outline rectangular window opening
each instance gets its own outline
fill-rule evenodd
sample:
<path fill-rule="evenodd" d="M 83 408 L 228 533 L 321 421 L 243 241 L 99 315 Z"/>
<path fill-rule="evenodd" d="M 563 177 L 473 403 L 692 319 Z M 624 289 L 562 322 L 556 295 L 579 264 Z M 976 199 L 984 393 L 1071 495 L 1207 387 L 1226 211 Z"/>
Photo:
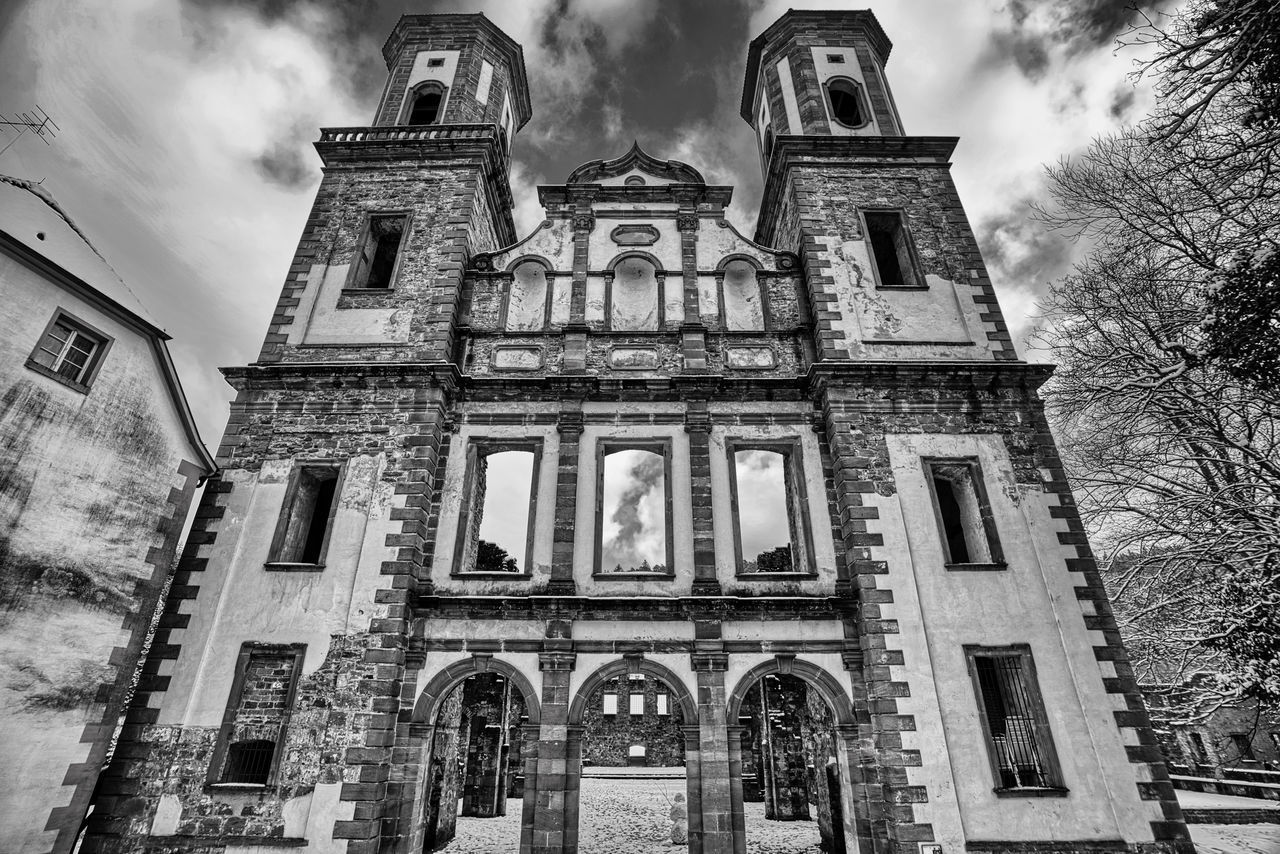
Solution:
<path fill-rule="evenodd" d="M 827 54 L 826 58 L 829 63 L 834 64 L 844 64 L 845 60 L 844 56 L 840 54 Z"/>
<path fill-rule="evenodd" d="M 1198 732 L 1190 732 L 1189 737 L 1194 761 L 1199 764 L 1209 764 L 1209 754 L 1203 736 Z"/>
<path fill-rule="evenodd" d="M 444 63 L 444 58 L 429 58 L 427 62 L 427 67 L 434 68 L 443 67 Z"/>
<path fill-rule="evenodd" d="M 408 216 L 403 214 L 388 215 L 374 215 L 370 217 L 367 234 L 357 259 L 350 284 L 351 288 L 387 289 L 392 286 L 397 260 L 406 230 Z"/>
<path fill-rule="evenodd" d="M 209 773 L 209 783 L 261 786 L 272 785 L 276 776 L 306 646 L 245 644 L 242 648 Z"/>
<path fill-rule="evenodd" d="M 644 693 L 631 693 L 629 696 L 629 714 L 633 716 L 640 716 L 644 715 L 645 697 Z"/>
<path fill-rule="evenodd" d="M 1232 733 L 1230 737 L 1234 746 L 1239 759 L 1245 761 L 1255 761 L 1255 756 L 1249 735 L 1244 733 Z"/>
<path fill-rule="evenodd" d="M 539 456 L 538 448 L 477 444 L 470 449 L 469 475 L 464 486 L 464 506 L 461 516 L 462 531 L 460 545 L 463 550 L 459 564 L 463 572 L 527 573 L 532 531 L 534 488 Z"/>
<path fill-rule="evenodd" d="M 1045 713 L 1036 683 L 1029 649 L 995 650 L 983 648 L 968 648 L 968 655 L 972 677 L 977 688 L 980 711 L 989 753 L 996 776 L 997 790 L 1034 789 L 1061 789 L 1062 784 Z"/>
<path fill-rule="evenodd" d="M 668 694 L 660 693 L 656 697 L 656 713 L 660 716 L 669 716 L 670 712 L 670 699 Z"/>
<path fill-rule="evenodd" d="M 302 465 L 297 468 L 289 495 L 286 500 L 272 550 L 271 563 L 323 564 L 335 512 L 340 470 L 337 465 Z"/>
<path fill-rule="evenodd" d="M 974 564 L 987 565 L 1002 564 L 1003 559 L 996 533 L 994 519 L 981 478 L 981 474 L 976 460 L 926 460 L 926 473 L 933 498 L 935 514 L 939 524 L 946 565 Z"/>
<path fill-rule="evenodd" d="M 734 450 L 732 455 L 735 483 L 735 517 L 739 537 L 740 569 L 742 573 L 798 571 L 794 543 L 795 519 L 793 485 L 789 470 L 789 455 L 775 450 L 747 448 Z"/>
<path fill-rule="evenodd" d="M 618 695 L 613 693 L 603 693 L 602 715 L 616 716 L 618 709 Z"/>
<path fill-rule="evenodd" d="M 919 287 L 923 284 L 917 274 L 903 214 L 896 211 L 865 211 L 864 216 L 869 246 L 878 277 L 879 286 L 891 288 Z"/>
<path fill-rule="evenodd" d="M 602 443 L 599 448 L 597 486 L 597 526 L 599 549 L 598 571 L 603 574 L 626 573 L 653 573 L 670 574 L 670 512 L 671 500 L 667 469 L 668 459 L 666 447 L 612 447 Z"/>

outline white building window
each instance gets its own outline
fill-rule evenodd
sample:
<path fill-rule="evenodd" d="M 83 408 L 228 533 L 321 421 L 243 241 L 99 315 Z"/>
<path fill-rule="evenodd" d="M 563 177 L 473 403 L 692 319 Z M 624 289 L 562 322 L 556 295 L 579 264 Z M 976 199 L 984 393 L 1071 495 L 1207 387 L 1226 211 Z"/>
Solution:
<path fill-rule="evenodd" d="M 27 364 L 38 371 L 83 391 L 87 389 L 96 374 L 111 340 L 108 336 L 59 309 L 54 315 L 28 360 Z"/>

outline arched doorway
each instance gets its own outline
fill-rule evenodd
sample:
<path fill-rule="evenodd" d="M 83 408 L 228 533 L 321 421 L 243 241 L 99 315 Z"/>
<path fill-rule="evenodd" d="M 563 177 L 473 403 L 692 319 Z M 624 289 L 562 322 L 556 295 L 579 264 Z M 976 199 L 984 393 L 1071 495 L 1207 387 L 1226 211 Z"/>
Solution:
<path fill-rule="evenodd" d="M 566 830 L 575 829 L 578 854 L 609 854 L 621 850 L 643 854 L 686 850 L 700 852 L 702 838 L 696 705 L 682 680 L 662 665 L 636 657 L 610 663 L 594 672 L 577 692 L 569 711 L 570 728 L 575 734 L 569 762 L 569 782 L 566 788 Z"/>
<path fill-rule="evenodd" d="M 850 764 L 855 727 L 848 698 L 831 675 L 810 664 L 783 656 L 756 667 L 741 679 L 730 698 L 728 708 L 733 823 L 738 840 L 736 848 L 762 854 L 785 852 L 789 854 L 853 854 L 857 851 L 853 799 L 855 767 Z"/>
<path fill-rule="evenodd" d="M 513 854 L 530 851 L 538 740 L 538 704 L 530 682 L 511 665 L 478 656 L 445 669 L 432 680 L 418 702 L 414 716 L 428 725 L 422 781 L 423 802 L 417 851 L 477 854 Z"/>

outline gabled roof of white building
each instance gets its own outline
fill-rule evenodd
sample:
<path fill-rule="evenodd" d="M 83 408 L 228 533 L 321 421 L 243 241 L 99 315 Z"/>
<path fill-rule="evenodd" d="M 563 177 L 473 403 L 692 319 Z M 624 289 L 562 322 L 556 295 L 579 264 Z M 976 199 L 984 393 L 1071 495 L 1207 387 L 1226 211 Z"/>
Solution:
<path fill-rule="evenodd" d="M 210 475 L 216 470 L 216 464 L 201 440 L 166 343 L 171 338 L 156 322 L 136 296 L 47 190 L 36 183 L 0 174 L 0 247 L 12 251 L 32 265 L 35 258 L 44 263 L 33 264 L 49 277 L 138 329 L 149 338 L 168 391 L 192 448 Z"/>

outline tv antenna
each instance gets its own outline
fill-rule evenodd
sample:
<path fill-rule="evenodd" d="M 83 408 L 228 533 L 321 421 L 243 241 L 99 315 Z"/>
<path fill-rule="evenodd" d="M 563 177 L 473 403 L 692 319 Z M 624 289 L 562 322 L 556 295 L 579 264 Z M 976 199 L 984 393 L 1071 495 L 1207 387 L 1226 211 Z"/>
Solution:
<path fill-rule="evenodd" d="M 0 155 L 4 154 L 9 148 L 25 135 L 31 134 L 41 139 L 47 146 L 60 129 L 44 109 L 37 104 L 33 110 L 16 113 L 13 118 L 0 112 L 0 133 L 7 134 L 16 132 L 16 136 L 0 149 Z"/>

